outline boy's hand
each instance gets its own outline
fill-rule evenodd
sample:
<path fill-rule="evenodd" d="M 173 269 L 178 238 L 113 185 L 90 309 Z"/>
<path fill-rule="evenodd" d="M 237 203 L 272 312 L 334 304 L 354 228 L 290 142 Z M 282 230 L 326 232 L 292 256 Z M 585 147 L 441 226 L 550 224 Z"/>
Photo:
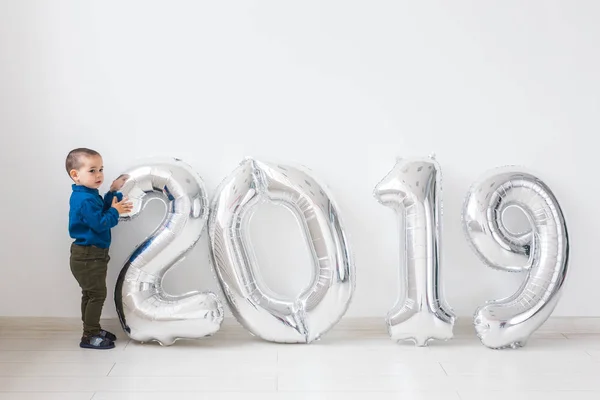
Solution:
<path fill-rule="evenodd" d="M 123 200 L 119 202 L 118 201 L 116 197 L 114 197 L 112 201 L 112 207 L 116 209 L 118 211 L 119 215 L 122 214 L 128 213 L 133 209 L 133 205 L 127 198 L 123 198 Z"/>
<path fill-rule="evenodd" d="M 125 182 L 129 177 L 129 175 L 125 174 L 118 177 L 118 178 L 114 180 L 110 187 L 110 191 L 112 192 L 119 191 L 123 186 Z"/>

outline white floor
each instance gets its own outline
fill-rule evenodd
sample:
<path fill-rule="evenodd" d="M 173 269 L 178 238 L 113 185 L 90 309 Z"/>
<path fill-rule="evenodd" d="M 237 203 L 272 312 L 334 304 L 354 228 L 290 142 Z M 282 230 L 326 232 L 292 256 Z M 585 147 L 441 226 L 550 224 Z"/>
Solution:
<path fill-rule="evenodd" d="M 132 342 L 121 333 L 117 348 L 107 351 L 83 350 L 78 347 L 80 332 L 76 329 L 32 328 L 24 326 L 0 326 L 0 400 L 131 400 L 135 399 L 152 400 L 308 399 L 349 400 L 361 399 L 494 400 L 498 399 L 525 400 L 600 400 L 600 334 L 537 333 L 524 349 L 495 351 L 483 347 L 472 333 L 459 334 L 450 342 L 433 344 L 428 348 L 417 348 L 409 344 L 399 345 L 391 341 L 383 329 L 335 329 L 320 342 L 307 345 L 277 345 L 252 338 L 239 327 L 228 325 L 214 337 L 198 341 L 181 341 L 170 347 Z"/>

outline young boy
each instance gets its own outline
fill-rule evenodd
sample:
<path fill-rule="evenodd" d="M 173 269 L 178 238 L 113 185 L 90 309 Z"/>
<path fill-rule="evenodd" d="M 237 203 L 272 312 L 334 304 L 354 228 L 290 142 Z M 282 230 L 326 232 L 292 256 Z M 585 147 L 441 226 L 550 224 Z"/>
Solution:
<path fill-rule="evenodd" d="M 69 225 L 70 236 L 76 240 L 71 245 L 70 268 L 82 291 L 81 311 L 84 331 L 79 347 L 94 349 L 109 349 L 115 347 L 116 336 L 100 327 L 100 318 L 107 291 L 106 285 L 107 267 L 109 260 L 109 249 L 111 242 L 111 229 L 118 224 L 119 215 L 131 211 L 132 205 L 118 192 L 122 187 L 127 177 L 120 177 L 114 181 L 104 199 L 99 195 L 98 189 L 104 181 L 103 160 L 98 152 L 85 148 L 71 150 L 66 159 L 66 169 L 73 182 L 70 200 Z"/>

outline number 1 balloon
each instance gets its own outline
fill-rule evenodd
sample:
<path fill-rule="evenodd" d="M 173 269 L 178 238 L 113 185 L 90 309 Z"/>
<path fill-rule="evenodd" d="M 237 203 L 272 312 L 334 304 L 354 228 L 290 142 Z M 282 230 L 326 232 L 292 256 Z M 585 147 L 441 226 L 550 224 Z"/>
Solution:
<path fill-rule="evenodd" d="M 405 238 L 404 267 L 401 284 L 403 296 L 398 298 L 396 305 L 389 311 L 386 320 L 391 338 L 397 341 L 409 340 L 420 346 L 425 346 L 433 339 L 448 340 L 453 337 L 453 327 L 456 319 L 451 309 L 445 302 L 440 274 L 441 264 L 441 229 L 442 209 L 440 168 L 433 158 L 428 159 L 400 160 L 382 181 L 375 187 L 374 196 L 382 204 L 403 215 L 403 221 Z"/>

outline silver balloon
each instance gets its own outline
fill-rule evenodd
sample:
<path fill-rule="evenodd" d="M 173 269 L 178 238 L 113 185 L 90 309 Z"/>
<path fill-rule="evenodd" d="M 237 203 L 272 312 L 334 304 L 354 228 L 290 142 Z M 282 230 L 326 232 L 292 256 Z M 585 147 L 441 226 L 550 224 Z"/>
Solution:
<path fill-rule="evenodd" d="M 403 229 L 405 237 L 404 266 L 404 274 L 400 274 L 402 278 L 400 294 L 395 305 L 388 313 L 386 320 L 389 334 L 394 341 L 409 340 L 420 346 L 426 346 L 432 339 L 447 340 L 453 338 L 453 328 L 456 318 L 445 300 L 440 276 L 442 203 L 440 167 L 433 157 L 425 159 L 400 159 L 384 179 L 375 187 L 374 196 L 382 204 L 402 215 Z"/>
<path fill-rule="evenodd" d="M 271 164 L 246 158 L 233 173 L 222 182 L 213 201 L 209 223 L 213 262 L 222 288 L 234 315 L 241 324 L 253 334 L 268 341 L 290 343 L 308 343 L 318 339 L 338 322 L 346 312 L 355 287 L 355 268 L 351 258 L 347 239 L 335 205 L 325 191 L 307 171 L 295 167 Z M 248 235 L 248 222 L 260 202 L 271 202 L 285 206 L 294 214 L 300 224 L 311 252 L 314 273 L 312 281 L 297 298 L 282 298 L 270 292 L 257 272 L 259 268 Z"/>
<path fill-rule="evenodd" d="M 489 267 L 500 270 L 527 273 L 526 278 L 517 292 L 508 298 L 489 302 L 477 310 L 474 317 L 474 325 L 481 342 L 489 348 L 516 348 L 524 345 L 532 333 L 546 321 L 553 311 L 561 294 L 567 271 L 569 251 L 568 235 L 565 220 L 558 202 L 549 188 L 537 177 L 517 167 L 510 166 L 492 170 L 479 179 L 469 190 L 463 209 L 463 226 L 468 241 L 477 256 Z M 505 213 L 515 207 L 523 211 L 529 222 L 529 228 L 524 231 L 515 231 L 506 225 Z"/>
<path fill-rule="evenodd" d="M 177 296 L 164 293 L 162 282 L 165 273 L 184 259 L 185 254 L 193 248 L 200 238 L 205 227 L 209 212 L 208 198 L 202 179 L 190 167 L 179 160 L 172 159 L 162 162 L 150 162 L 127 172 L 128 177 L 122 189 L 123 195 L 129 197 L 133 204 L 132 213 L 122 216 L 121 220 L 130 220 L 140 215 L 146 204 L 155 198 L 165 203 L 167 211 L 160 225 L 132 254 L 123 268 L 118 278 L 115 291 L 115 303 L 122 326 L 132 339 L 143 342 L 156 341 L 164 345 L 171 345 L 178 339 L 191 339 L 211 335 L 220 329 L 223 318 L 223 306 L 214 293 L 196 291 Z"/>

